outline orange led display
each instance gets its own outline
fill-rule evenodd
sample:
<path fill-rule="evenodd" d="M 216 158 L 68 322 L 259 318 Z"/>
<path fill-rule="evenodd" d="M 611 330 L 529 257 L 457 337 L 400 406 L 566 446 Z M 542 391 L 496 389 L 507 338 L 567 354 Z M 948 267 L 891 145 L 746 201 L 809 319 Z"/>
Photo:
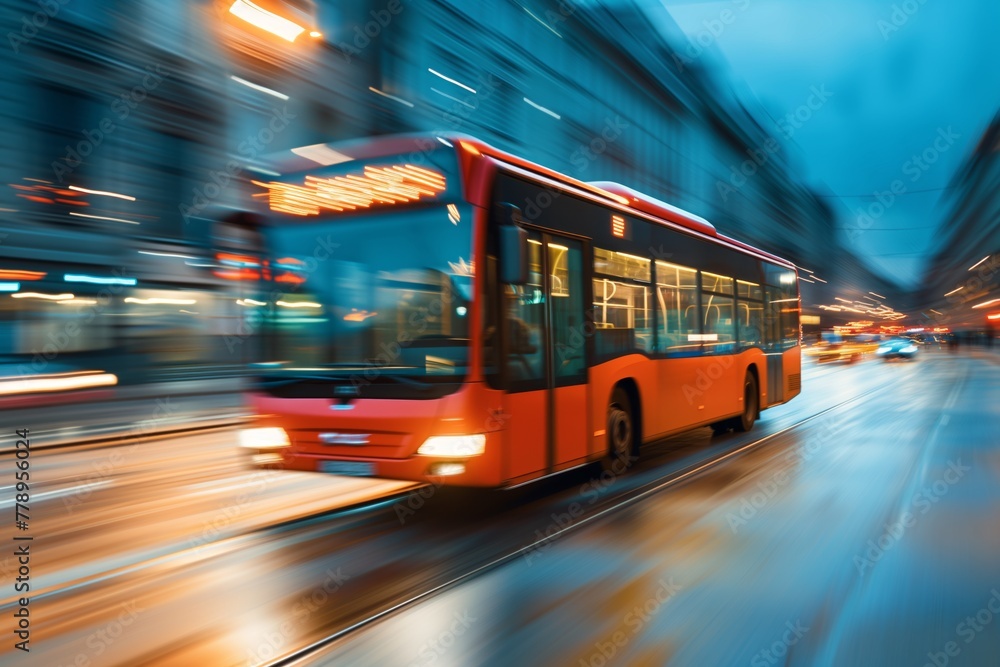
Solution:
<path fill-rule="evenodd" d="M 621 216 L 612 216 L 612 232 L 615 237 L 624 238 L 625 234 L 626 224 L 625 219 Z"/>
<path fill-rule="evenodd" d="M 363 174 L 354 174 L 329 178 L 306 176 L 304 185 L 274 182 L 252 181 L 256 185 L 266 188 L 267 192 L 253 195 L 257 197 L 268 197 L 270 210 L 302 216 L 317 215 L 324 209 L 339 212 L 370 208 L 379 205 L 390 205 L 417 201 L 424 197 L 433 197 L 446 190 L 446 178 L 439 173 L 411 165 L 397 165 L 390 167 L 365 167 Z"/>

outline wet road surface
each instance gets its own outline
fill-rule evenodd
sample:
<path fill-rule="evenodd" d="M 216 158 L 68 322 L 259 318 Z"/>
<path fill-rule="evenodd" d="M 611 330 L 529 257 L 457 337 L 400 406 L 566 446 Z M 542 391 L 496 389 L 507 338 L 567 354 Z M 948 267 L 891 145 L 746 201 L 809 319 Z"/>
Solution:
<path fill-rule="evenodd" d="M 33 523 L 31 665 L 265 664 L 319 642 L 295 664 L 400 665 L 536 664 L 541 665 L 773 665 L 1000 665 L 1000 423 L 1000 356 L 929 353 L 916 363 L 863 362 L 847 366 L 805 366 L 802 397 L 765 412 L 752 433 L 714 437 L 704 428 L 647 447 L 635 469 L 621 477 L 601 477 L 591 468 L 512 492 L 472 493 L 429 487 L 409 497 L 404 483 L 246 470 L 233 448 L 235 432 L 227 430 L 101 450 L 37 454 L 32 460 L 38 478 Z M 388 500 L 357 511 L 337 509 L 388 494 Z M 15 607 L 12 589 L 0 597 L 7 618 Z M 9 641 L 0 662 L 18 663 Z"/>

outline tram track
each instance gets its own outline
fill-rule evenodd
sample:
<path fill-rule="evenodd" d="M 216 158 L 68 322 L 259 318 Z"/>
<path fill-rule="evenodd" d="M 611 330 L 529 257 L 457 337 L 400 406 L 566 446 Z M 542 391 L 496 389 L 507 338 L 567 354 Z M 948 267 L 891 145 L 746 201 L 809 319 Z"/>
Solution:
<path fill-rule="evenodd" d="M 595 510 L 576 519 L 541 538 L 507 552 L 416 594 L 410 595 L 303 647 L 267 663 L 267 667 L 303 667 L 363 629 L 433 597 L 492 571 L 532 551 L 537 550 L 583 527 L 600 521 L 664 490 L 678 486 L 731 460 L 761 447 L 783 435 L 880 392 L 900 382 L 900 377 L 894 379 L 844 400 L 771 433 L 702 461 L 697 462 L 607 499 Z"/>

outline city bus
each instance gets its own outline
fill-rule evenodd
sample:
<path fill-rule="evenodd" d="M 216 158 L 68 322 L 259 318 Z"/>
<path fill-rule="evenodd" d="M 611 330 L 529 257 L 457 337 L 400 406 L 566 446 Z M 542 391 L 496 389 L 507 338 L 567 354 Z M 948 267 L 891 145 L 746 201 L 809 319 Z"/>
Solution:
<path fill-rule="evenodd" d="M 251 329 L 262 334 L 262 357 L 249 398 L 256 420 L 239 437 L 257 464 L 346 475 L 385 477 L 473 487 L 511 487 L 599 461 L 622 473 L 650 442 L 692 428 L 749 431 L 763 409 L 788 401 L 800 392 L 801 374 L 798 279 L 795 264 L 720 234 L 708 221 L 616 183 L 585 183 L 465 136 L 413 135 L 296 148 L 251 182 L 269 278 L 255 297 L 239 300 Z"/>

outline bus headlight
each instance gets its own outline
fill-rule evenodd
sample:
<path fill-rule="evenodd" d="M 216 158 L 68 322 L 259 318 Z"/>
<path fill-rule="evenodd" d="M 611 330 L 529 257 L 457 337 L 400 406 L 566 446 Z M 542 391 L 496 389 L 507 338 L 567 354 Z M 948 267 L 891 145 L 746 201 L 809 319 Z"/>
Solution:
<path fill-rule="evenodd" d="M 285 431 L 279 427 L 264 427 L 260 428 L 243 429 L 239 434 L 239 443 L 241 447 L 258 450 L 286 448 L 290 446 L 290 441 Z"/>
<path fill-rule="evenodd" d="M 426 439 L 417 452 L 420 455 L 451 457 L 469 457 L 484 454 L 486 437 L 483 433 L 474 435 L 432 436 Z"/>

